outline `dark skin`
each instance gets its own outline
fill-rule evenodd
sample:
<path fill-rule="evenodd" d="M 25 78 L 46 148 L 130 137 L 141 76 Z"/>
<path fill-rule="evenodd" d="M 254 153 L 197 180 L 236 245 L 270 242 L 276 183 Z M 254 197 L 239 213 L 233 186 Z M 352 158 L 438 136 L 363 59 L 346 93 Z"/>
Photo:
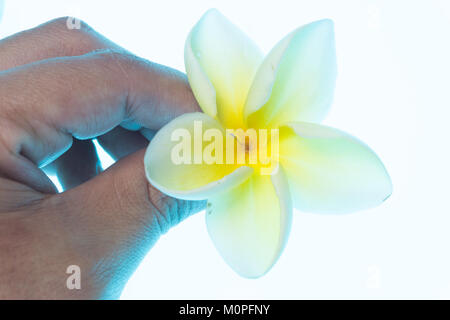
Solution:
<path fill-rule="evenodd" d="M 81 29 L 67 29 L 66 18 L 60 18 L 30 30 L 12 36 L 0 41 L 0 299 L 83 299 L 118 298 L 126 282 L 147 252 L 164 232 L 186 217 L 203 209 L 206 203 L 177 200 L 162 194 L 148 183 L 144 173 L 143 158 L 148 141 L 143 135 L 149 137 L 172 119 L 186 112 L 200 111 L 184 74 L 134 56 L 103 37 L 82 22 Z M 91 138 L 96 138 L 118 162 L 102 173 Z M 81 290 L 69 290 L 66 285 L 67 269 L 71 265 L 78 265 L 81 270 Z M 57 174 L 65 191 L 59 194 L 44 172 Z"/>

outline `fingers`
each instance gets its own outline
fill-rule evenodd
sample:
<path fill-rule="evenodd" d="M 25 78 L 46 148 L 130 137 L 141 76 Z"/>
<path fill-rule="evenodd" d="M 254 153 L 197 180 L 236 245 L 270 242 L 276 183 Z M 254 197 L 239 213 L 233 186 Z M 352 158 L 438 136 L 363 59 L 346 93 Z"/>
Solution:
<path fill-rule="evenodd" d="M 107 132 L 125 120 L 131 120 L 149 129 L 156 130 L 178 115 L 199 110 L 194 98 L 184 75 L 172 69 L 148 62 L 125 53 L 108 50 L 78 57 L 56 58 L 8 70 L 0 74 L 0 121 L 4 122 L 2 129 L 7 127 L 11 130 L 0 130 L 0 140 L 4 142 L 6 150 L 10 150 L 15 156 L 21 157 L 38 165 L 42 165 L 57 157 L 69 147 L 73 136 L 82 139 L 92 138 Z M 21 182 L 38 186 L 46 183 L 20 175 Z M 18 161 L 17 166 L 23 166 L 25 161 Z"/>
<path fill-rule="evenodd" d="M 67 25 L 68 18 L 64 17 L 48 22 L 37 27 L 14 35 L 0 41 L 0 71 L 42 60 L 56 57 L 73 56 L 82 55 L 95 50 L 104 49 L 116 49 L 121 50 L 119 46 L 97 33 L 84 22 L 80 22 L 80 28 L 76 28 L 69 29 Z M 51 172 L 57 175 L 64 189 L 71 188 L 93 177 L 98 171 L 98 160 L 96 151 L 91 141 L 81 141 L 77 140 L 74 144 L 65 154 L 45 168 L 45 172 Z"/>
<path fill-rule="evenodd" d="M 91 28 L 85 22 L 80 22 L 80 29 L 68 29 L 67 24 L 67 17 L 56 19 L 41 25 L 35 28 L 21 32 L 6 38 L 0 41 L 0 71 L 42 60 L 56 57 L 73 56 L 83 55 L 92 51 L 102 49 L 121 49 L 118 45 L 100 35 Z"/>
<path fill-rule="evenodd" d="M 34 162 L 40 164 L 49 156 L 59 152 L 65 147 L 72 136 L 83 139 L 92 138 L 107 132 L 125 120 L 132 120 L 149 129 L 157 130 L 173 118 L 183 113 L 197 111 L 198 107 L 184 76 L 174 70 L 139 59 L 133 56 L 112 51 L 105 51 L 78 57 L 56 58 L 10 70 L 0 75 L 0 94 L 3 107 L 0 112 L 4 118 L 24 131 L 25 137 L 16 142 L 21 148 L 22 154 Z"/>

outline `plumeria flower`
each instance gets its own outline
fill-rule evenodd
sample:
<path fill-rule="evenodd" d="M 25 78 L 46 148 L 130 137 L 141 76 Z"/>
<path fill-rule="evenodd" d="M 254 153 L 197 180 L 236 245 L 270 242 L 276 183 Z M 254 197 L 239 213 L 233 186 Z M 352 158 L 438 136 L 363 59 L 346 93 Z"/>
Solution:
<path fill-rule="evenodd" d="M 361 141 L 339 130 L 318 124 L 324 119 L 332 101 L 336 75 L 336 61 L 333 26 L 330 20 L 317 21 L 298 28 L 278 43 L 265 58 L 251 40 L 216 10 L 209 10 L 189 33 L 185 48 L 185 66 L 191 88 L 204 113 L 189 113 L 175 119 L 159 131 L 150 143 L 145 158 L 146 175 L 150 182 L 161 191 L 173 197 L 189 200 L 207 199 L 206 221 L 209 234 L 222 257 L 236 272 L 245 277 L 254 278 L 262 276 L 275 264 L 285 245 L 291 228 L 293 208 L 306 212 L 321 213 L 346 213 L 369 208 L 382 203 L 392 192 L 391 180 L 384 166 L 375 153 Z M 174 132 L 181 129 L 195 137 L 196 124 L 201 123 L 203 129 L 213 129 L 224 134 L 220 145 L 229 152 L 226 146 L 227 129 L 262 129 L 277 130 L 279 145 L 269 164 L 256 163 L 250 164 L 187 161 L 180 163 L 173 160 L 173 152 L 180 140 L 174 141 Z M 247 152 L 251 149 L 268 148 L 269 144 L 252 144 L 234 136 Z M 188 147 L 199 148 L 195 138 L 187 141 Z M 273 168 L 269 174 L 264 174 L 262 168 Z M 201 144 L 200 152 L 208 147 Z"/>

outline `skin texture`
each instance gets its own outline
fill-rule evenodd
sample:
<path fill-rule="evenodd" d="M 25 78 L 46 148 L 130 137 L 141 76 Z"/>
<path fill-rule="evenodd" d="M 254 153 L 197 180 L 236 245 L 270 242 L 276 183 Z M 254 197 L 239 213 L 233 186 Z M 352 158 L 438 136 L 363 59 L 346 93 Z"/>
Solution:
<path fill-rule="evenodd" d="M 80 29 L 68 29 L 67 18 L 60 18 L 0 41 L 0 299 L 102 299 L 118 298 L 126 282 L 147 252 L 163 233 L 188 216 L 203 209 L 206 203 L 178 200 L 165 196 L 148 184 L 144 172 L 143 159 L 148 137 L 172 119 L 186 112 L 200 111 L 184 74 L 166 67 L 136 57 L 100 35 L 83 22 Z M 103 147 L 118 161 L 105 172 L 101 171 L 91 138 L 97 138 Z M 81 290 L 70 290 L 66 287 L 67 269 L 71 264 L 81 267 Z M 57 174 L 65 191 L 59 194 L 44 172 Z"/>

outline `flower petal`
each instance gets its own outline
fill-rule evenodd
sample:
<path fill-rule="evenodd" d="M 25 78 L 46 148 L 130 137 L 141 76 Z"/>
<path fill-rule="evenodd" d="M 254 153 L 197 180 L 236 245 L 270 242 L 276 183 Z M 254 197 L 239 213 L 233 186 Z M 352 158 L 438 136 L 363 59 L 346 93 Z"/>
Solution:
<path fill-rule="evenodd" d="M 217 129 L 225 140 L 224 130 L 216 120 L 203 113 L 187 113 L 173 120 L 161 129 L 152 140 L 146 152 L 144 160 L 146 175 L 151 184 L 164 193 L 177 198 L 189 200 L 202 200 L 219 191 L 224 191 L 237 185 L 249 178 L 253 171 L 250 167 L 215 163 L 207 164 L 203 156 L 205 148 L 213 142 L 203 142 L 200 146 L 201 163 L 195 163 L 196 142 L 202 141 L 203 135 L 209 129 Z M 191 162 L 183 162 L 182 156 L 187 156 L 178 147 L 182 145 L 182 141 L 186 142 L 186 149 L 190 150 L 187 157 Z M 201 122 L 200 136 L 195 126 Z M 223 149 L 227 145 L 222 141 Z M 186 140 L 186 134 L 190 138 Z"/>
<path fill-rule="evenodd" d="M 263 58 L 262 53 L 250 39 L 216 10 L 212 9 L 206 13 L 192 30 L 187 39 L 185 50 L 185 64 L 189 82 L 196 98 L 204 112 L 217 119 L 226 127 L 233 128 L 242 127 L 243 121 L 243 109 L 249 88 L 257 69 Z"/>
<path fill-rule="evenodd" d="M 320 20 L 301 27 L 290 34 L 276 45 L 262 63 L 255 77 L 246 102 L 244 114 L 249 127 L 276 127 L 286 121 L 297 121 L 320 122 L 326 115 L 332 101 L 336 76 L 336 60 L 333 25 L 332 20 Z"/>
<path fill-rule="evenodd" d="M 208 204 L 206 218 L 209 233 L 216 247 L 226 262 L 241 276 L 252 278 L 260 277 L 268 271 L 277 260 L 283 249 L 287 240 L 291 226 L 292 210 L 289 188 L 282 169 L 280 168 L 273 176 L 255 174 L 244 183 L 226 192 L 217 195 L 209 199 Z"/>
<path fill-rule="evenodd" d="M 280 161 L 287 175 L 295 208 L 303 211 L 325 213 L 345 213 L 370 208 L 383 202 L 392 192 L 392 186 L 390 178 L 383 164 L 374 152 L 367 146 L 355 138 L 336 129 L 316 124 L 297 122 L 299 123 L 289 123 L 280 128 Z"/>

